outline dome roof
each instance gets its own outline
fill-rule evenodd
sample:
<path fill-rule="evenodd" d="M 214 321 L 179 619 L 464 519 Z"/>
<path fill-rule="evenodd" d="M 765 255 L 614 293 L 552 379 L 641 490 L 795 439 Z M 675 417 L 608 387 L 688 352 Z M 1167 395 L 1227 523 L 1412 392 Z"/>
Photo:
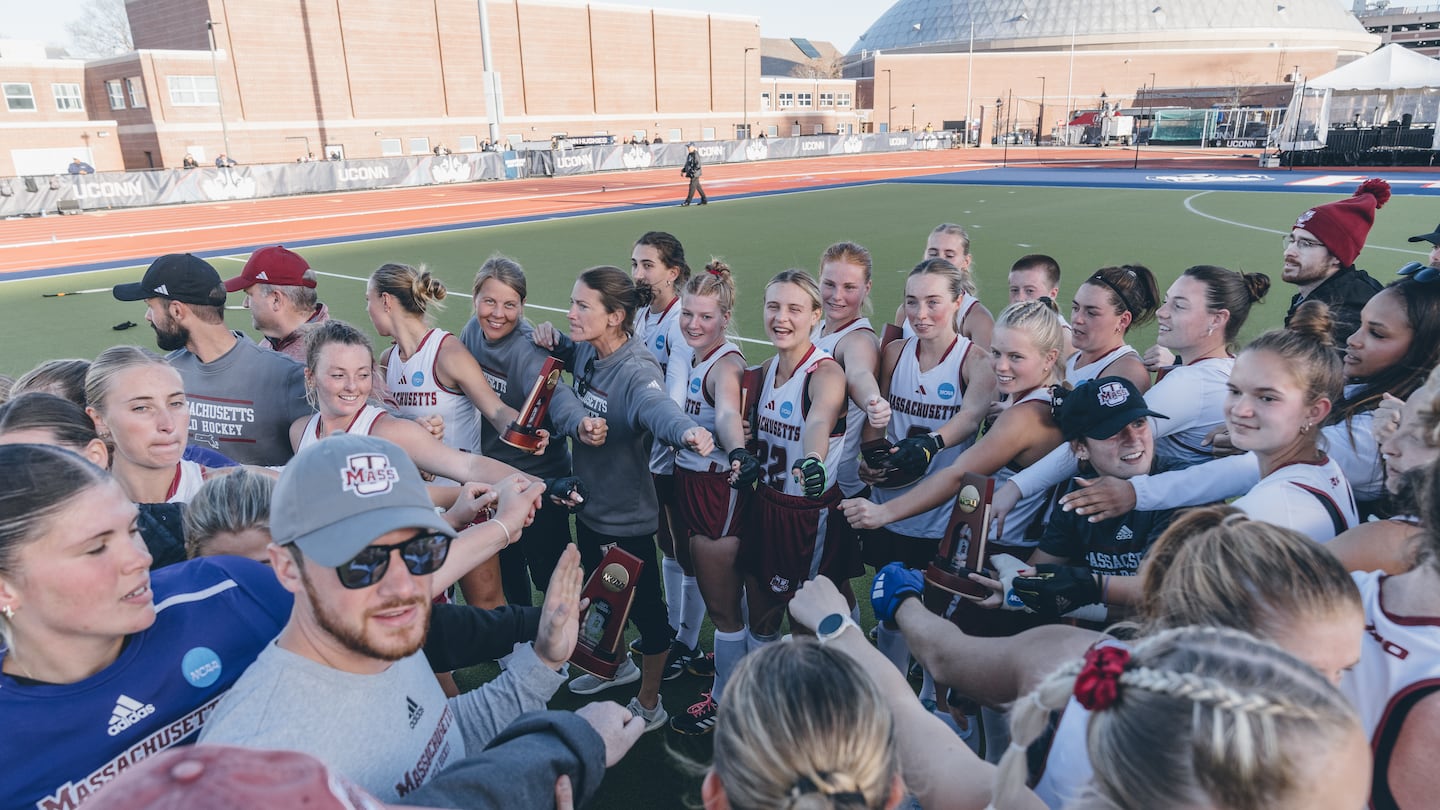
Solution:
<path fill-rule="evenodd" d="M 876 50 L 934 52 L 968 50 L 972 23 L 976 50 L 1068 47 L 1073 33 L 1078 47 L 1146 42 L 1182 48 L 1184 41 L 1249 45 L 1261 39 L 1315 42 L 1328 36 L 1351 46 L 1357 37 L 1370 37 L 1352 14 L 1334 0 L 899 0 L 878 18 L 851 48 L 850 54 Z"/>

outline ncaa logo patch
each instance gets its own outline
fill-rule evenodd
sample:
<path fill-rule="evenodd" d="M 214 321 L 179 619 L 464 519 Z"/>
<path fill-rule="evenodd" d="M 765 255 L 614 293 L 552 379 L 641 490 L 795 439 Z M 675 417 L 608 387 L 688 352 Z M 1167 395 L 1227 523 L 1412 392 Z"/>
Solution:
<path fill-rule="evenodd" d="M 341 470 L 343 491 L 352 492 L 361 497 L 370 497 L 390 492 L 394 485 L 399 479 L 399 474 L 386 455 L 377 453 L 364 453 L 347 456 L 347 467 Z"/>
<path fill-rule="evenodd" d="M 423 386 L 425 379 L 424 372 L 416 371 L 412 377 L 410 384 L 415 387 L 419 387 Z"/>
<path fill-rule="evenodd" d="M 656 350 L 664 350 L 666 346 L 665 336 L 662 334 L 657 336 L 655 343 Z"/>
<path fill-rule="evenodd" d="M 1097 401 L 1102 406 L 1111 408 L 1120 406 L 1128 401 L 1129 393 L 1123 384 L 1118 382 L 1109 382 L 1100 386 L 1097 392 Z"/>
<path fill-rule="evenodd" d="M 956 391 L 955 386 L 952 384 L 947 382 L 941 384 L 936 391 L 942 400 L 950 400 L 954 398 Z"/>
<path fill-rule="evenodd" d="M 690 383 L 689 389 L 692 394 L 698 394 L 701 389 L 701 379 L 698 377 L 693 377 Z"/>
<path fill-rule="evenodd" d="M 779 413 L 781 417 L 786 419 L 790 418 L 794 411 L 794 407 L 792 402 L 787 401 L 782 403 L 779 409 Z"/>
<path fill-rule="evenodd" d="M 222 672 L 222 664 L 218 655 L 211 649 L 202 646 L 190 649 L 183 657 L 181 664 L 182 673 L 187 681 L 194 687 L 203 688 L 213 685 L 219 678 Z"/>

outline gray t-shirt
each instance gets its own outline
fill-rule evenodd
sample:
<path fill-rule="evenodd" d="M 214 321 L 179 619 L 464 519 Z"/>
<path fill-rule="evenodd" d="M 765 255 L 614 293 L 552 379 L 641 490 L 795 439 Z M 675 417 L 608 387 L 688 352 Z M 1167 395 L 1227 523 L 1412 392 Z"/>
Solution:
<path fill-rule="evenodd" d="M 289 439 L 289 428 L 294 421 L 314 413 L 305 397 L 304 368 L 285 355 L 262 349 L 238 332 L 233 349 L 211 362 L 203 363 L 186 349 L 174 351 L 166 358 L 181 375 L 190 407 L 189 442 L 211 448 L 240 463 L 267 466 L 283 466 L 293 455 Z"/>
<path fill-rule="evenodd" d="M 526 712 L 541 710 L 565 678 L 539 661 L 530 644 L 520 644 L 502 661 L 503 673 L 480 688 L 447 701 L 422 653 L 414 654 L 373 675 L 345 673 L 271 644 L 249 666 L 207 720 L 199 741 L 266 749 L 299 750 L 319 758 L 386 803 L 401 802 L 446 766 L 465 758 L 467 750 L 479 752 L 507 725 Z"/>

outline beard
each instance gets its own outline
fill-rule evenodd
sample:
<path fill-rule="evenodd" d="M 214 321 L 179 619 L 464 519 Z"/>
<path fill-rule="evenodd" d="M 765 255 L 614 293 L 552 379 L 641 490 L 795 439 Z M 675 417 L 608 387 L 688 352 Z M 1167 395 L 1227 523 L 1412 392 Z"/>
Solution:
<path fill-rule="evenodd" d="M 151 325 L 156 334 L 156 344 L 163 351 L 173 351 L 184 348 L 188 343 L 190 336 L 187 328 L 175 326 L 172 322 L 163 329 L 152 321 Z"/>
<path fill-rule="evenodd" d="M 416 653 L 424 646 L 428 633 L 431 600 L 422 597 L 410 600 L 395 600 L 368 611 L 365 617 L 355 621 L 330 611 L 315 589 L 308 573 L 302 569 L 301 577 L 318 626 L 345 648 L 355 653 L 379 660 L 391 662 L 406 658 Z M 418 627 L 410 628 L 402 635 L 375 632 L 367 633 L 366 627 L 369 616 L 378 613 L 411 606 L 419 606 L 421 615 Z"/>

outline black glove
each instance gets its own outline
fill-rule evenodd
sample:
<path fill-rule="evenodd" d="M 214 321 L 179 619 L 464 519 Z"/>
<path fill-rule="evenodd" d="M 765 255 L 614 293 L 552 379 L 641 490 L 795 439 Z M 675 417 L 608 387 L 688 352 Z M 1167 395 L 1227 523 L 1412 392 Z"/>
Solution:
<path fill-rule="evenodd" d="M 1101 580 L 1103 575 L 1094 573 L 1088 567 L 1038 564 L 1034 575 L 1014 577 L 1012 588 L 1014 592 L 1026 606 L 1041 616 L 1050 619 L 1055 619 L 1082 606 L 1100 602 L 1102 593 Z"/>
<path fill-rule="evenodd" d="M 576 513 L 584 509 L 588 495 L 588 489 L 581 478 L 574 476 L 567 476 L 551 479 L 546 482 L 546 494 L 552 501 L 565 506 L 570 513 Z M 579 502 L 573 505 L 568 504 L 572 494 L 577 497 Z"/>
<path fill-rule="evenodd" d="M 804 496 L 811 499 L 819 499 L 826 489 L 826 472 L 823 462 L 813 456 L 808 456 L 792 468 L 792 474 L 797 482 L 802 485 Z"/>
<path fill-rule="evenodd" d="M 895 450 L 888 458 L 890 465 L 910 475 L 919 476 L 926 472 L 931 461 L 944 445 L 943 439 L 937 434 L 926 434 L 903 439 L 895 445 Z"/>
<path fill-rule="evenodd" d="M 762 465 L 756 457 L 743 448 L 737 448 L 730 451 L 728 455 L 729 462 L 738 463 L 739 467 L 735 479 L 731 484 L 732 488 L 739 490 L 752 490 L 756 487 L 762 472 Z"/>

